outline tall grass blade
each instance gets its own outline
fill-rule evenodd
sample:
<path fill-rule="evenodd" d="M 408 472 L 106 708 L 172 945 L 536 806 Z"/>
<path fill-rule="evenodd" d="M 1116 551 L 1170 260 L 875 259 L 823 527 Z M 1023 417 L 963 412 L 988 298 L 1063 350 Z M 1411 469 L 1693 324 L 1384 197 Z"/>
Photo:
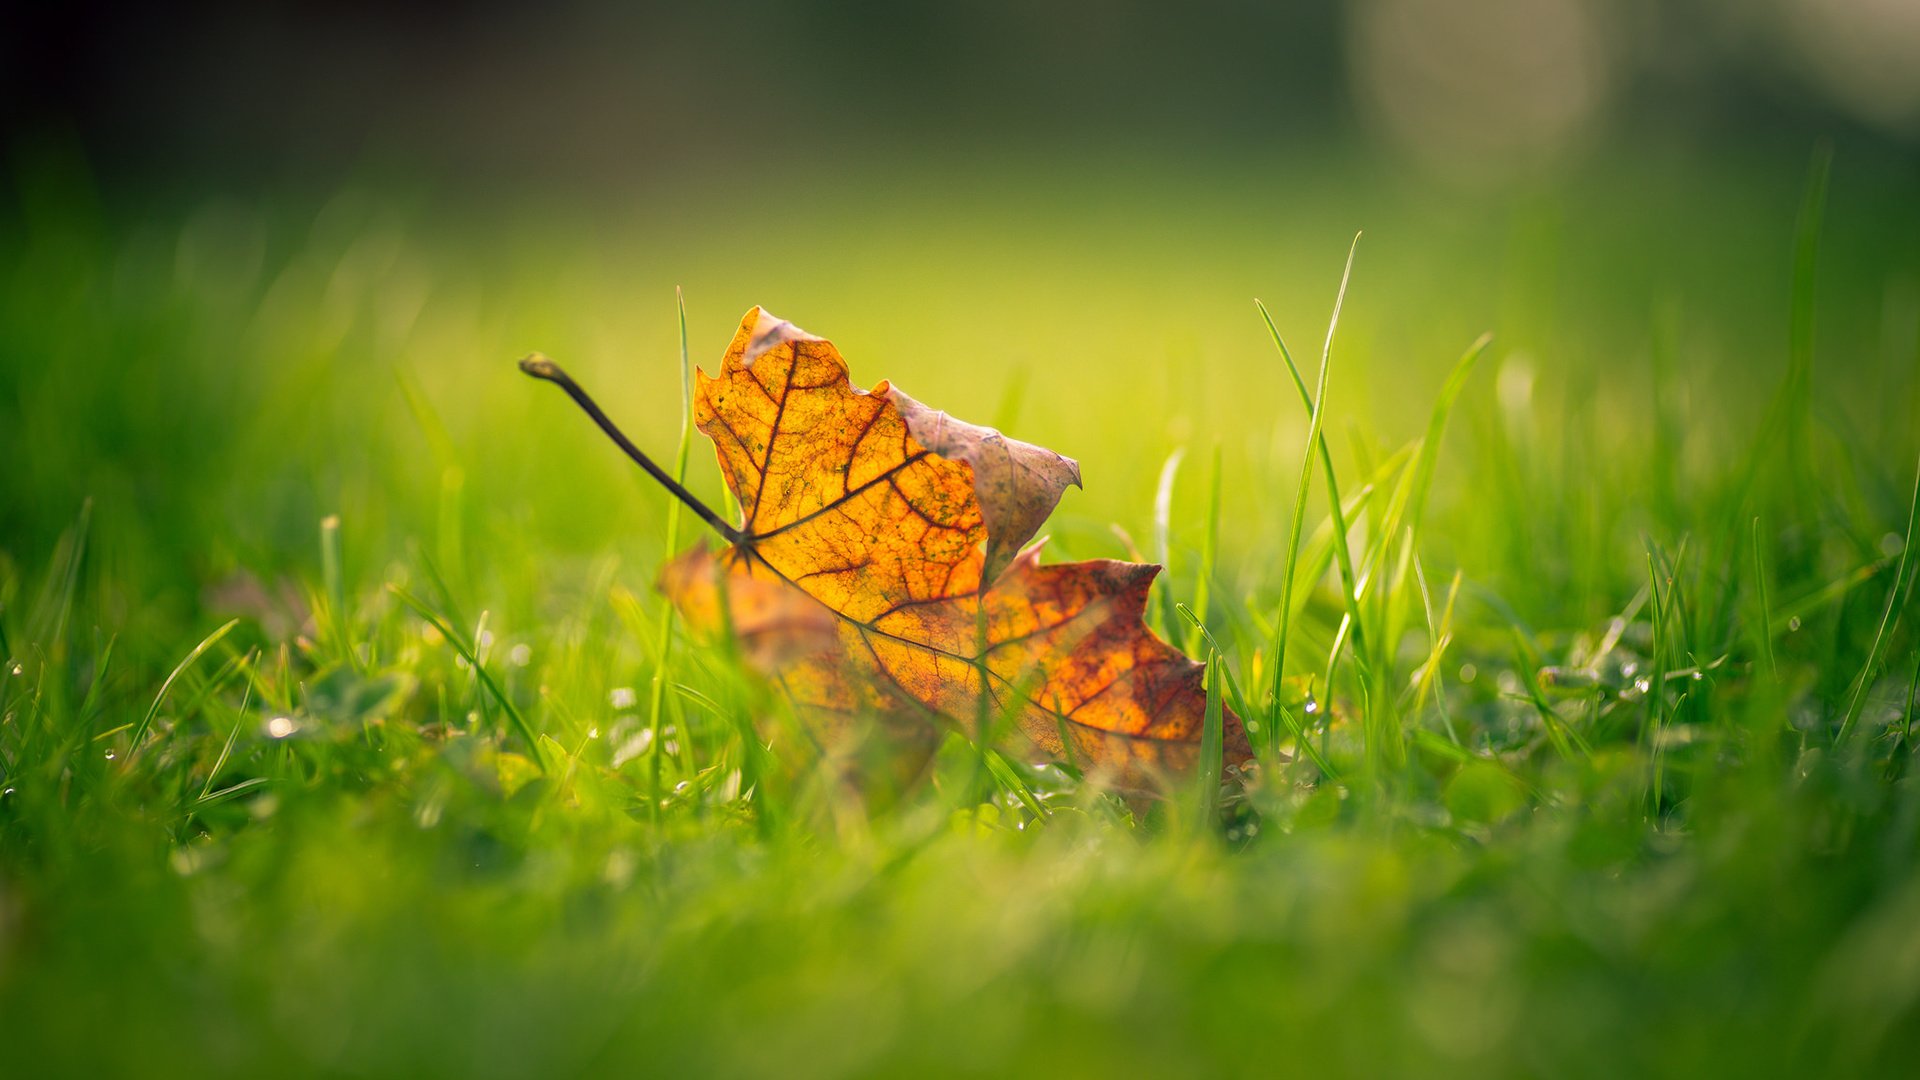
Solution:
<path fill-rule="evenodd" d="M 1343 598 L 1348 614 L 1356 628 L 1362 624 L 1359 603 L 1359 583 L 1348 544 L 1348 521 L 1331 455 L 1323 432 L 1309 439 L 1309 455 L 1317 450 L 1329 492 L 1328 497 L 1334 532 L 1334 555 L 1341 577 Z M 1311 426 L 1317 413 L 1317 396 L 1309 390 L 1277 326 L 1263 303 L 1256 299 L 1256 306 L 1299 394 Z M 1348 268 L 1350 272 L 1352 253 L 1350 249 Z"/>
<path fill-rule="evenodd" d="M 1914 491 L 1904 534 L 1904 541 L 1893 582 L 1865 663 L 1855 679 L 1849 704 L 1836 737 L 1836 742 L 1843 744 L 1851 733 L 1864 707 L 1866 696 L 1883 661 L 1894 628 L 1903 607 L 1905 585 L 1916 536 L 1916 525 L 1920 523 L 1920 462 L 1917 461 Z"/>
<path fill-rule="evenodd" d="M 1291 627 L 1292 609 L 1290 599 L 1293 595 L 1299 544 L 1304 522 L 1316 447 L 1323 450 L 1322 437 L 1325 403 L 1331 364 L 1331 350 L 1350 277 L 1359 238 L 1356 234 L 1349 252 L 1329 326 L 1311 412 L 1306 447 L 1299 472 L 1283 577 L 1282 605 L 1272 651 L 1274 658 L 1271 685 L 1273 715 L 1284 717 L 1298 738 L 1298 725 L 1284 705 L 1282 693 L 1286 654 Z M 1345 547 L 1345 535 L 1337 535 L 1334 544 L 1336 552 Z M 1330 493 L 1330 503 L 1337 508 L 1339 500 Z"/>
<path fill-rule="evenodd" d="M 1648 541 L 1647 563 L 1651 594 L 1652 641 L 1650 651 L 1650 672 L 1645 700 L 1647 713 L 1643 739 L 1650 749 L 1653 767 L 1649 793 L 1649 814 L 1657 821 L 1663 787 L 1663 763 L 1661 734 L 1665 724 L 1667 660 L 1669 653 L 1671 578 L 1667 578 L 1666 589 L 1662 588 L 1661 573 L 1654 545 Z"/>
<path fill-rule="evenodd" d="M 648 724 L 653 736 L 649 748 L 649 769 L 652 787 L 650 805 L 657 807 L 663 788 L 662 772 L 666 741 L 663 730 L 667 688 L 670 683 L 671 644 L 676 614 L 673 604 L 664 602 L 653 655 L 653 676 L 650 686 Z M 676 306 L 679 350 L 680 400 L 681 423 L 672 476 L 677 483 L 684 485 L 690 453 L 693 405 L 690 357 L 683 290 L 676 286 Z M 670 559 L 677 549 L 681 510 L 680 500 L 669 500 L 665 527 L 665 553 Z"/>
<path fill-rule="evenodd" d="M 1179 624 L 1172 594 L 1174 573 L 1171 536 L 1174 491 L 1180 467 L 1185 453 L 1184 447 L 1176 447 L 1162 465 L 1156 488 L 1154 526 L 1155 557 L 1164 569 L 1156 582 L 1159 599 L 1158 612 L 1161 625 L 1157 629 L 1170 640 L 1174 637 Z"/>

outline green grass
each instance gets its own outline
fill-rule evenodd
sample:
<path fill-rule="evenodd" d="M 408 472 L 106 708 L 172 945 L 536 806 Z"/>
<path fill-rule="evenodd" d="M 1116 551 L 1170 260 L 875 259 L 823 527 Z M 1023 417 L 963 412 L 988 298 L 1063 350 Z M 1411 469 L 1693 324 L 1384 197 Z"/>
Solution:
<path fill-rule="evenodd" d="M 71 162 L 26 162 L 0 241 L 0 1072 L 9 1075 L 1275 1075 L 1902 1075 L 1920 1048 L 1920 801 L 1910 729 L 1920 665 L 1912 568 L 1920 429 L 1920 219 L 1904 165 L 1839 157 L 1705 165 L 1648 157 L 1520 197 L 1470 197 L 1410 187 L 1361 157 L 1078 176 L 991 162 L 970 172 L 735 179 L 631 200 L 459 205 L 391 184 L 254 199 L 100 194 Z M 838 341 L 863 385 L 891 377 L 921 399 L 1079 458 L 1088 479 L 1050 522 L 1050 558 L 1129 557 L 1136 535 L 1169 564 L 1151 618 L 1208 665 L 1208 762 L 1227 706 L 1290 760 L 1187 789 L 1143 817 L 1056 769 L 949 738 L 926 785 L 854 797 L 806 766 L 792 715 L 724 648 L 686 640 L 651 581 L 699 525 L 513 360 L 535 348 L 559 358 L 646 449 L 713 506 L 724 505 L 709 452 L 686 428 L 687 363 L 711 363 L 753 302 Z M 1343 246 L 1366 226 L 1315 391 L 1278 342 L 1317 335 L 1336 306 Z"/>

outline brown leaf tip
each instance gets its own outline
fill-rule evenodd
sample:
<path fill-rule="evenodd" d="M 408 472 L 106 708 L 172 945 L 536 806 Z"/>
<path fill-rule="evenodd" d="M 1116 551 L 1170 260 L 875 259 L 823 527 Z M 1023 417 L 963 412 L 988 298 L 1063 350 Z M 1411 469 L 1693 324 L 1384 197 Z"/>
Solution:
<path fill-rule="evenodd" d="M 790 343 L 805 341 L 818 341 L 822 339 L 805 331 L 788 321 L 774 316 L 763 308 L 757 306 L 747 315 L 752 324 L 751 336 L 742 358 L 742 364 L 749 367 L 763 354 Z"/>

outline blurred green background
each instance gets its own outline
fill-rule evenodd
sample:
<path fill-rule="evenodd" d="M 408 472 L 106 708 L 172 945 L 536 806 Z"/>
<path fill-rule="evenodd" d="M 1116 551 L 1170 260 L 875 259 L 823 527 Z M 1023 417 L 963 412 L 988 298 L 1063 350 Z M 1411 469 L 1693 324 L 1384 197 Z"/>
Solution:
<path fill-rule="evenodd" d="M 282 5 L 162 13 L 81 6 L 30 11 L 5 46 L 12 209 L 4 215 L 4 550 L 30 565 L 94 495 L 104 548 L 158 618 L 191 618 L 206 588 L 243 567 L 270 575 L 312 565 L 314 521 L 340 511 L 356 563 L 368 568 L 439 525 L 448 469 L 458 469 L 468 527 L 529 552 L 647 551 L 663 503 L 576 418 L 515 376 L 509 359 L 536 348 L 567 362 L 643 443 L 664 454 L 678 428 L 672 286 L 687 290 L 693 359 L 712 364 L 738 315 L 756 302 L 842 343 L 862 384 L 889 377 L 924 399 L 1083 459 L 1089 482 L 1053 529 L 1069 554 L 1112 553 L 1111 521 L 1138 527 L 1168 452 L 1221 445 L 1234 486 L 1227 551 L 1273 551 L 1303 426 L 1249 301 L 1263 297 L 1300 354 L 1315 353 L 1347 240 L 1365 229 L 1334 393 L 1336 446 L 1392 446 L 1415 432 L 1446 365 L 1482 330 L 1496 334 L 1494 371 L 1474 389 L 1553 444 L 1577 402 L 1600 484 L 1610 455 L 1673 438 L 1693 467 L 1716 468 L 1721 436 L 1749 429 L 1786 355 L 1791 230 L 1811 148 L 1824 139 L 1839 161 L 1817 294 L 1820 411 L 1870 458 L 1900 450 L 1916 421 L 1912 356 L 1920 332 L 1919 29 L 1906 5 L 1371 0 L 1349 4 L 1079 7 L 726 4 L 683 7 Z M 1447 551 L 1476 578 L 1553 573 L 1554 539 L 1516 536 L 1509 552 Z M 1616 600 L 1592 580 L 1550 594 L 1562 617 L 1593 617 Z M 1636 552 L 1638 521 L 1620 521 L 1588 540 Z M 1650 378 L 1663 354 L 1675 380 L 1656 424 Z M 1486 487 L 1441 488 L 1455 510 Z M 699 490 L 715 491 L 703 447 Z"/>
<path fill-rule="evenodd" d="M 544 198 L 453 205 L 416 186 L 354 182 L 322 201 L 220 194 L 130 216 L 64 157 L 16 172 L 29 212 L 15 223 L 5 296 L 7 549 L 17 561 L 42 560 L 88 494 L 96 498 L 98 557 L 140 592 L 127 615 L 190 619 L 207 587 L 244 568 L 270 576 L 316 565 L 315 522 L 343 514 L 351 562 L 364 573 L 444 527 L 443 485 L 460 484 L 458 513 L 474 544 L 540 559 L 620 549 L 641 573 L 656 562 L 665 498 L 560 399 L 519 376 L 511 361 L 534 348 L 563 360 L 645 447 L 669 457 L 680 425 L 674 286 L 687 290 L 692 358 L 712 368 L 742 312 L 757 302 L 839 342 L 864 386 L 888 377 L 918 397 L 1081 459 L 1088 485 L 1069 496 L 1051 530 L 1067 555 L 1121 555 L 1113 521 L 1145 545 L 1157 473 L 1171 451 L 1222 449 L 1228 494 L 1222 550 L 1248 589 L 1273 575 L 1244 556 L 1281 547 L 1304 421 L 1251 301 L 1265 299 L 1299 355 L 1316 355 L 1347 242 L 1364 227 L 1334 381 L 1330 430 L 1343 464 L 1380 456 L 1419 431 L 1445 371 L 1471 340 L 1490 329 L 1496 344 L 1449 447 L 1436 510 L 1464 523 L 1434 536 L 1441 562 L 1556 607 L 1532 615 L 1585 621 L 1619 606 L 1618 582 L 1567 580 L 1561 590 L 1530 587 L 1578 560 L 1474 466 L 1475 447 L 1512 436 L 1540 448 L 1538 487 L 1512 497 L 1578 507 L 1607 485 L 1640 485 L 1636 469 L 1668 439 L 1683 467 L 1714 477 L 1739 453 L 1787 363 L 1791 235 L 1807 147 L 1791 147 L 1766 164 L 1660 156 L 1602 160 L 1550 190 L 1500 197 L 1445 195 L 1366 156 L 1193 160 L 1134 171 L 1121 161 L 894 160 L 744 175 L 592 205 Z M 1916 430 L 1915 337 L 1920 325 L 1920 209 L 1907 160 L 1857 151 L 1841 158 L 1820 266 L 1816 398 L 1822 423 L 1892 471 Z M 1635 575 L 1640 530 L 1658 522 L 1639 517 L 1589 523 L 1619 575 Z M 720 498 L 708 446 L 695 453 L 695 490 Z M 1497 550 L 1449 541 L 1497 525 L 1516 532 Z M 1580 484 L 1566 489 L 1548 475 L 1572 464 Z M 1658 396 L 1652 374 L 1664 362 L 1672 382 Z"/>
<path fill-rule="evenodd" d="M 1887 1068 L 1915 1050 L 1916 793 L 1904 740 L 1868 766 L 1746 752 L 1750 708 L 1802 752 L 1844 702 L 1879 617 L 1920 450 L 1920 7 L 1895 0 L 1351 0 L 1347 3 L 506 5 L 216 4 L 181 11 L 73 3 L 14 14 L 0 40 L 0 650 L 21 664 L 0 697 L 0 1032 L 45 1071 L 504 1075 L 658 1067 L 741 1075 L 988 1074 L 1017 1059 L 1042 1072 L 1270 1073 L 1275 1058 L 1335 1074 L 1468 1068 L 1499 1076 Z M 1378 820 L 1305 781 L 1231 852 L 1138 836 L 1097 815 L 1017 830 L 1011 805 L 928 840 L 910 814 L 748 829 L 760 803 L 699 788 L 660 817 L 641 804 L 640 764 L 610 750 L 650 683 L 666 497 L 513 360 L 535 349 L 561 360 L 643 447 L 669 458 L 681 427 L 675 286 L 685 289 L 692 361 L 713 367 L 741 314 L 757 303 L 839 343 L 861 386 L 889 378 L 922 401 L 1078 458 L 1087 479 L 1050 522 L 1051 558 L 1164 557 L 1172 597 L 1195 599 L 1215 448 L 1224 499 L 1209 618 L 1244 672 L 1279 591 L 1307 420 L 1251 302 L 1264 299 L 1303 365 L 1315 365 L 1349 241 L 1363 231 L 1330 378 L 1327 436 L 1348 493 L 1424 427 L 1447 371 L 1474 338 L 1495 335 L 1449 424 L 1419 554 L 1430 582 L 1464 581 L 1448 698 L 1481 764 L 1422 761 Z M 1543 751 L 1519 676 L 1577 654 L 1648 586 L 1648 546 L 1684 548 L 1688 586 L 1730 601 L 1696 617 L 1705 644 L 1740 652 L 1751 601 L 1715 530 L 1764 513 L 1766 562 L 1781 605 L 1778 700 L 1747 695 L 1745 654 L 1671 744 L 1673 798 L 1648 791 L 1631 730 L 1576 769 Z M 485 610 L 505 690 L 583 762 L 571 785 L 502 781 L 488 701 L 452 653 L 381 589 L 432 562 L 468 621 Z M 356 635 L 404 693 L 379 741 L 325 720 Z M 1754 447 L 1799 328 L 1810 335 L 1805 446 Z M 181 657 L 231 617 L 243 625 L 180 684 L 138 769 L 111 758 Z M 1794 251 L 1811 161 L 1833 161 L 1806 319 L 1794 319 Z M 1895 730 L 1914 638 L 1899 630 L 1868 726 Z M 1323 587 L 1298 628 L 1297 668 L 1326 656 L 1340 611 Z M 341 595 L 327 596 L 319 522 L 340 515 Z M 258 646 L 261 702 L 211 672 Z M 721 698 L 727 681 L 686 648 L 674 677 Z M 1160 543 L 1155 492 L 1174 452 L 1185 451 Z M 710 447 L 695 438 L 692 487 L 719 501 Z M 216 781 L 257 785 L 202 809 Z M 60 547 L 89 514 L 84 560 Z"/>

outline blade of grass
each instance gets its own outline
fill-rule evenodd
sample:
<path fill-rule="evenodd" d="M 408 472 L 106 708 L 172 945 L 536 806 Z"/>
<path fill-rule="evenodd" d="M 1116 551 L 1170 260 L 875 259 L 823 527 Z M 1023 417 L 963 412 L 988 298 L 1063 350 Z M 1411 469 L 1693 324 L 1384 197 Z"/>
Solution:
<path fill-rule="evenodd" d="M 1192 609 L 1181 604 L 1176 606 L 1179 613 L 1211 651 L 1224 656 L 1224 652 L 1210 630 Z M 1230 668 L 1223 665 L 1222 669 L 1229 698 L 1228 704 L 1243 718 L 1251 715 L 1248 705 Z"/>
<path fill-rule="evenodd" d="M 1013 796 L 1038 820 L 1044 821 L 1051 815 L 1045 805 L 1038 800 L 1031 788 L 997 749 L 989 748 L 984 756 L 987 772 L 1002 789 Z"/>
<path fill-rule="evenodd" d="M 1420 561 L 1415 560 L 1415 575 L 1421 594 L 1427 621 L 1430 644 L 1429 658 L 1423 666 L 1415 683 L 1412 707 L 1416 712 L 1425 706 L 1427 698 L 1432 695 L 1440 715 L 1445 733 L 1454 744 L 1459 745 L 1460 741 L 1445 702 L 1445 690 L 1440 674 L 1440 665 L 1451 642 L 1453 615 L 1463 576 L 1461 571 L 1456 570 L 1448 591 L 1442 613 L 1437 622 L 1434 618 L 1431 594 Z"/>
<path fill-rule="evenodd" d="M 1185 454 L 1185 447 L 1176 447 L 1165 461 L 1160 472 L 1156 489 L 1154 527 L 1155 555 L 1163 570 L 1154 584 L 1159 596 L 1158 612 L 1161 625 L 1155 629 L 1171 640 L 1174 636 L 1179 622 L 1174 607 L 1171 538 L 1173 499 L 1179 469 Z"/>
<path fill-rule="evenodd" d="M 397 584 L 389 583 L 388 590 L 444 637 L 468 663 L 490 696 L 506 713 L 516 732 L 527 746 L 534 762 L 543 774 L 547 771 L 547 764 L 538 738 L 525 718 L 484 668 L 473 646 L 457 631 L 422 601 Z"/>
<path fill-rule="evenodd" d="M 341 518 L 335 513 L 323 518 L 319 524 L 326 612 L 323 621 L 324 632 L 339 660 L 357 669 L 358 665 L 349 638 L 345 612 L 346 606 L 341 534 Z"/>
<path fill-rule="evenodd" d="M 1209 499 L 1201 557 L 1201 564 L 1194 591 L 1193 610 L 1203 618 L 1207 612 L 1210 599 L 1212 579 L 1216 570 L 1221 506 L 1222 462 L 1221 447 L 1216 442 L 1212 459 Z M 1200 643 L 1196 635 L 1189 633 L 1187 650 L 1190 654 L 1198 651 Z"/>
<path fill-rule="evenodd" d="M 206 780 L 196 801 L 203 804 L 208 800 L 212 785 L 228 761 L 244 723 L 244 717 L 251 700 L 255 682 L 254 674 L 250 669 L 248 683 L 238 710 L 238 716 L 221 751 L 209 771 Z"/>
<path fill-rule="evenodd" d="M 1661 576 L 1654 543 L 1648 541 L 1647 565 L 1651 591 L 1652 623 L 1651 668 L 1646 695 L 1647 719 L 1643 738 L 1652 755 L 1653 769 L 1649 792 L 1649 814 L 1658 820 L 1663 780 L 1662 771 L 1663 759 L 1660 736 L 1665 723 L 1666 681 L 1666 665 L 1669 647 L 1669 598 L 1673 583 L 1669 577 L 1665 591 L 1661 586 Z"/>
<path fill-rule="evenodd" d="M 1847 574 L 1780 606 L 1774 614 L 1769 629 L 1773 637 L 1797 629 L 1801 619 L 1847 597 L 1853 590 L 1871 580 L 1884 570 L 1897 564 L 1894 560 L 1880 559 L 1862 565 Z"/>
<path fill-rule="evenodd" d="M 1412 481 L 1409 496 L 1398 515 L 1391 509 L 1382 530 L 1384 535 L 1395 536 L 1402 524 L 1416 539 L 1423 524 L 1424 512 L 1436 470 L 1440 447 L 1451 412 L 1478 362 L 1493 340 L 1491 333 L 1486 333 L 1470 344 L 1449 372 L 1433 409 L 1412 466 Z"/>
<path fill-rule="evenodd" d="M 1222 679 L 1223 659 L 1217 651 L 1209 650 L 1204 677 L 1205 704 L 1203 718 L 1203 728 L 1196 782 L 1198 786 L 1196 796 L 1197 814 L 1195 825 L 1196 833 L 1210 829 L 1219 816 L 1219 799 L 1223 766 L 1223 725 L 1224 721 Z"/>
<path fill-rule="evenodd" d="M 1321 445 L 1325 402 L 1329 378 L 1332 345 L 1348 285 L 1359 238 L 1357 234 L 1349 252 L 1329 326 L 1310 417 L 1307 444 L 1299 472 L 1283 577 L 1283 602 L 1273 648 L 1274 661 L 1271 690 L 1273 713 L 1285 717 L 1289 727 L 1297 727 L 1284 705 L 1282 695 L 1284 665 L 1292 614 L 1289 600 L 1293 593 L 1300 537 L 1303 528 L 1315 449 Z M 1334 548 L 1337 552 L 1345 547 L 1345 535 L 1335 536 Z M 1338 500 L 1330 491 L 1330 503 L 1337 508 Z"/>
<path fill-rule="evenodd" d="M 1317 523 L 1300 552 L 1301 571 L 1291 601 L 1295 618 L 1303 611 L 1341 544 L 1336 543 L 1339 522 L 1330 513 Z M 1414 445 L 1411 441 L 1380 465 L 1365 484 L 1346 496 L 1343 520 L 1352 520 L 1360 513 L 1373 507 L 1387 482 L 1410 461 Z M 1368 595 L 1370 582 L 1364 578 L 1359 581 L 1353 603 L 1344 608 L 1344 615 L 1351 618 L 1358 603 Z M 1270 631 L 1273 626 L 1270 622 L 1265 624 Z"/>
<path fill-rule="evenodd" d="M 1776 684 L 1779 677 L 1773 642 L 1773 620 L 1762 536 L 1761 519 L 1755 515 L 1752 524 L 1752 562 L 1758 602 L 1760 608 L 1757 637 L 1769 676 Z"/>
<path fill-rule="evenodd" d="M 1902 742 L 1903 746 L 1911 744 L 1913 720 L 1917 697 L 1920 696 L 1920 649 L 1915 649 L 1913 668 L 1909 681 L 1909 692 L 1903 716 Z"/>
<path fill-rule="evenodd" d="M 1227 704 L 1251 727 L 1262 723 L 1253 711 L 1230 667 L 1222 663 L 1220 670 L 1224 680 L 1223 687 L 1227 697 Z M 1301 748 L 1328 779 L 1338 781 L 1338 773 L 1296 726 L 1293 730 Z M 1192 610 L 1180 605 L 1180 613 L 1199 633 L 1210 650 L 1219 655 L 1225 655 L 1214 635 Z M 1277 745 L 1277 734 L 1271 730 L 1263 732 L 1266 739 Z"/>
<path fill-rule="evenodd" d="M 210 806 L 234 797 L 252 789 L 272 782 L 270 777 L 253 777 L 235 783 L 218 791 L 202 795 L 195 800 L 196 807 Z"/>
<path fill-rule="evenodd" d="M 1328 498 L 1335 539 L 1333 547 L 1342 582 L 1343 599 L 1349 615 L 1358 626 L 1361 617 L 1358 599 L 1359 585 L 1347 539 L 1349 529 L 1336 474 L 1328 445 L 1323 432 L 1309 439 L 1309 457 L 1317 449 L 1329 492 Z M 1316 405 L 1319 396 L 1309 391 L 1291 354 L 1270 314 L 1262 302 L 1256 299 L 1255 303 L 1284 362 L 1309 417 L 1310 428 L 1319 414 Z M 1350 249 L 1348 266 L 1350 271 L 1353 253 Z"/>
<path fill-rule="evenodd" d="M 432 587 L 441 609 L 445 612 L 449 622 L 458 625 L 467 625 L 467 620 L 460 605 L 434 560 L 419 543 L 409 543 L 409 552 L 425 574 L 428 582 Z"/>
<path fill-rule="evenodd" d="M 100 697 L 113 656 L 119 635 L 111 635 L 107 640 L 93 666 L 93 676 L 78 713 L 83 730 L 89 727 L 99 708 Z"/>
<path fill-rule="evenodd" d="M 1915 487 L 1904 535 L 1904 541 L 1893 582 L 1865 663 L 1856 678 L 1847 709 L 1836 737 L 1836 744 L 1844 744 L 1854 727 L 1865 704 L 1865 697 L 1882 662 L 1903 605 L 1903 594 L 1916 536 L 1916 525 L 1920 523 L 1920 462 L 1916 462 Z"/>
<path fill-rule="evenodd" d="M 246 653 L 236 653 L 194 688 L 192 695 L 179 706 L 179 714 L 183 719 L 197 713 L 204 703 L 226 685 L 236 674 L 245 669 L 248 659 Z"/>
<path fill-rule="evenodd" d="M 662 728 L 666 701 L 666 689 L 670 681 L 671 643 L 676 613 L 673 603 L 663 601 L 659 632 L 655 644 L 649 702 L 649 728 L 654 733 L 649 749 L 649 767 L 652 780 L 653 802 L 657 805 L 663 784 L 662 773 L 666 742 Z M 681 422 L 673 475 L 676 484 L 684 485 L 690 452 L 692 426 L 691 371 L 683 290 L 676 286 L 676 302 L 680 366 Z M 672 499 L 668 506 L 665 529 L 666 554 L 671 557 L 677 547 L 682 503 Z"/>
<path fill-rule="evenodd" d="M 166 679 L 140 721 L 134 726 L 127 756 L 129 766 L 141 749 L 143 741 L 173 685 L 199 658 L 222 639 L 239 624 L 240 618 L 230 620 L 205 638 L 178 663 Z"/>
<path fill-rule="evenodd" d="M 1546 698 L 1537 678 L 1539 662 L 1524 632 L 1516 625 L 1512 629 L 1516 647 L 1517 671 L 1526 692 L 1525 700 L 1532 704 L 1541 719 L 1549 740 L 1559 755 L 1566 760 L 1591 756 L 1591 749 L 1584 738 L 1565 721 Z"/>
<path fill-rule="evenodd" d="M 1486 765 L 1496 768 L 1531 798 L 1537 801 L 1543 797 L 1541 790 L 1523 775 L 1492 754 L 1477 754 L 1443 739 L 1438 735 L 1425 729 L 1416 728 L 1413 732 L 1413 741 L 1418 748 L 1433 754 L 1437 757 L 1463 765 L 1469 764 Z"/>

